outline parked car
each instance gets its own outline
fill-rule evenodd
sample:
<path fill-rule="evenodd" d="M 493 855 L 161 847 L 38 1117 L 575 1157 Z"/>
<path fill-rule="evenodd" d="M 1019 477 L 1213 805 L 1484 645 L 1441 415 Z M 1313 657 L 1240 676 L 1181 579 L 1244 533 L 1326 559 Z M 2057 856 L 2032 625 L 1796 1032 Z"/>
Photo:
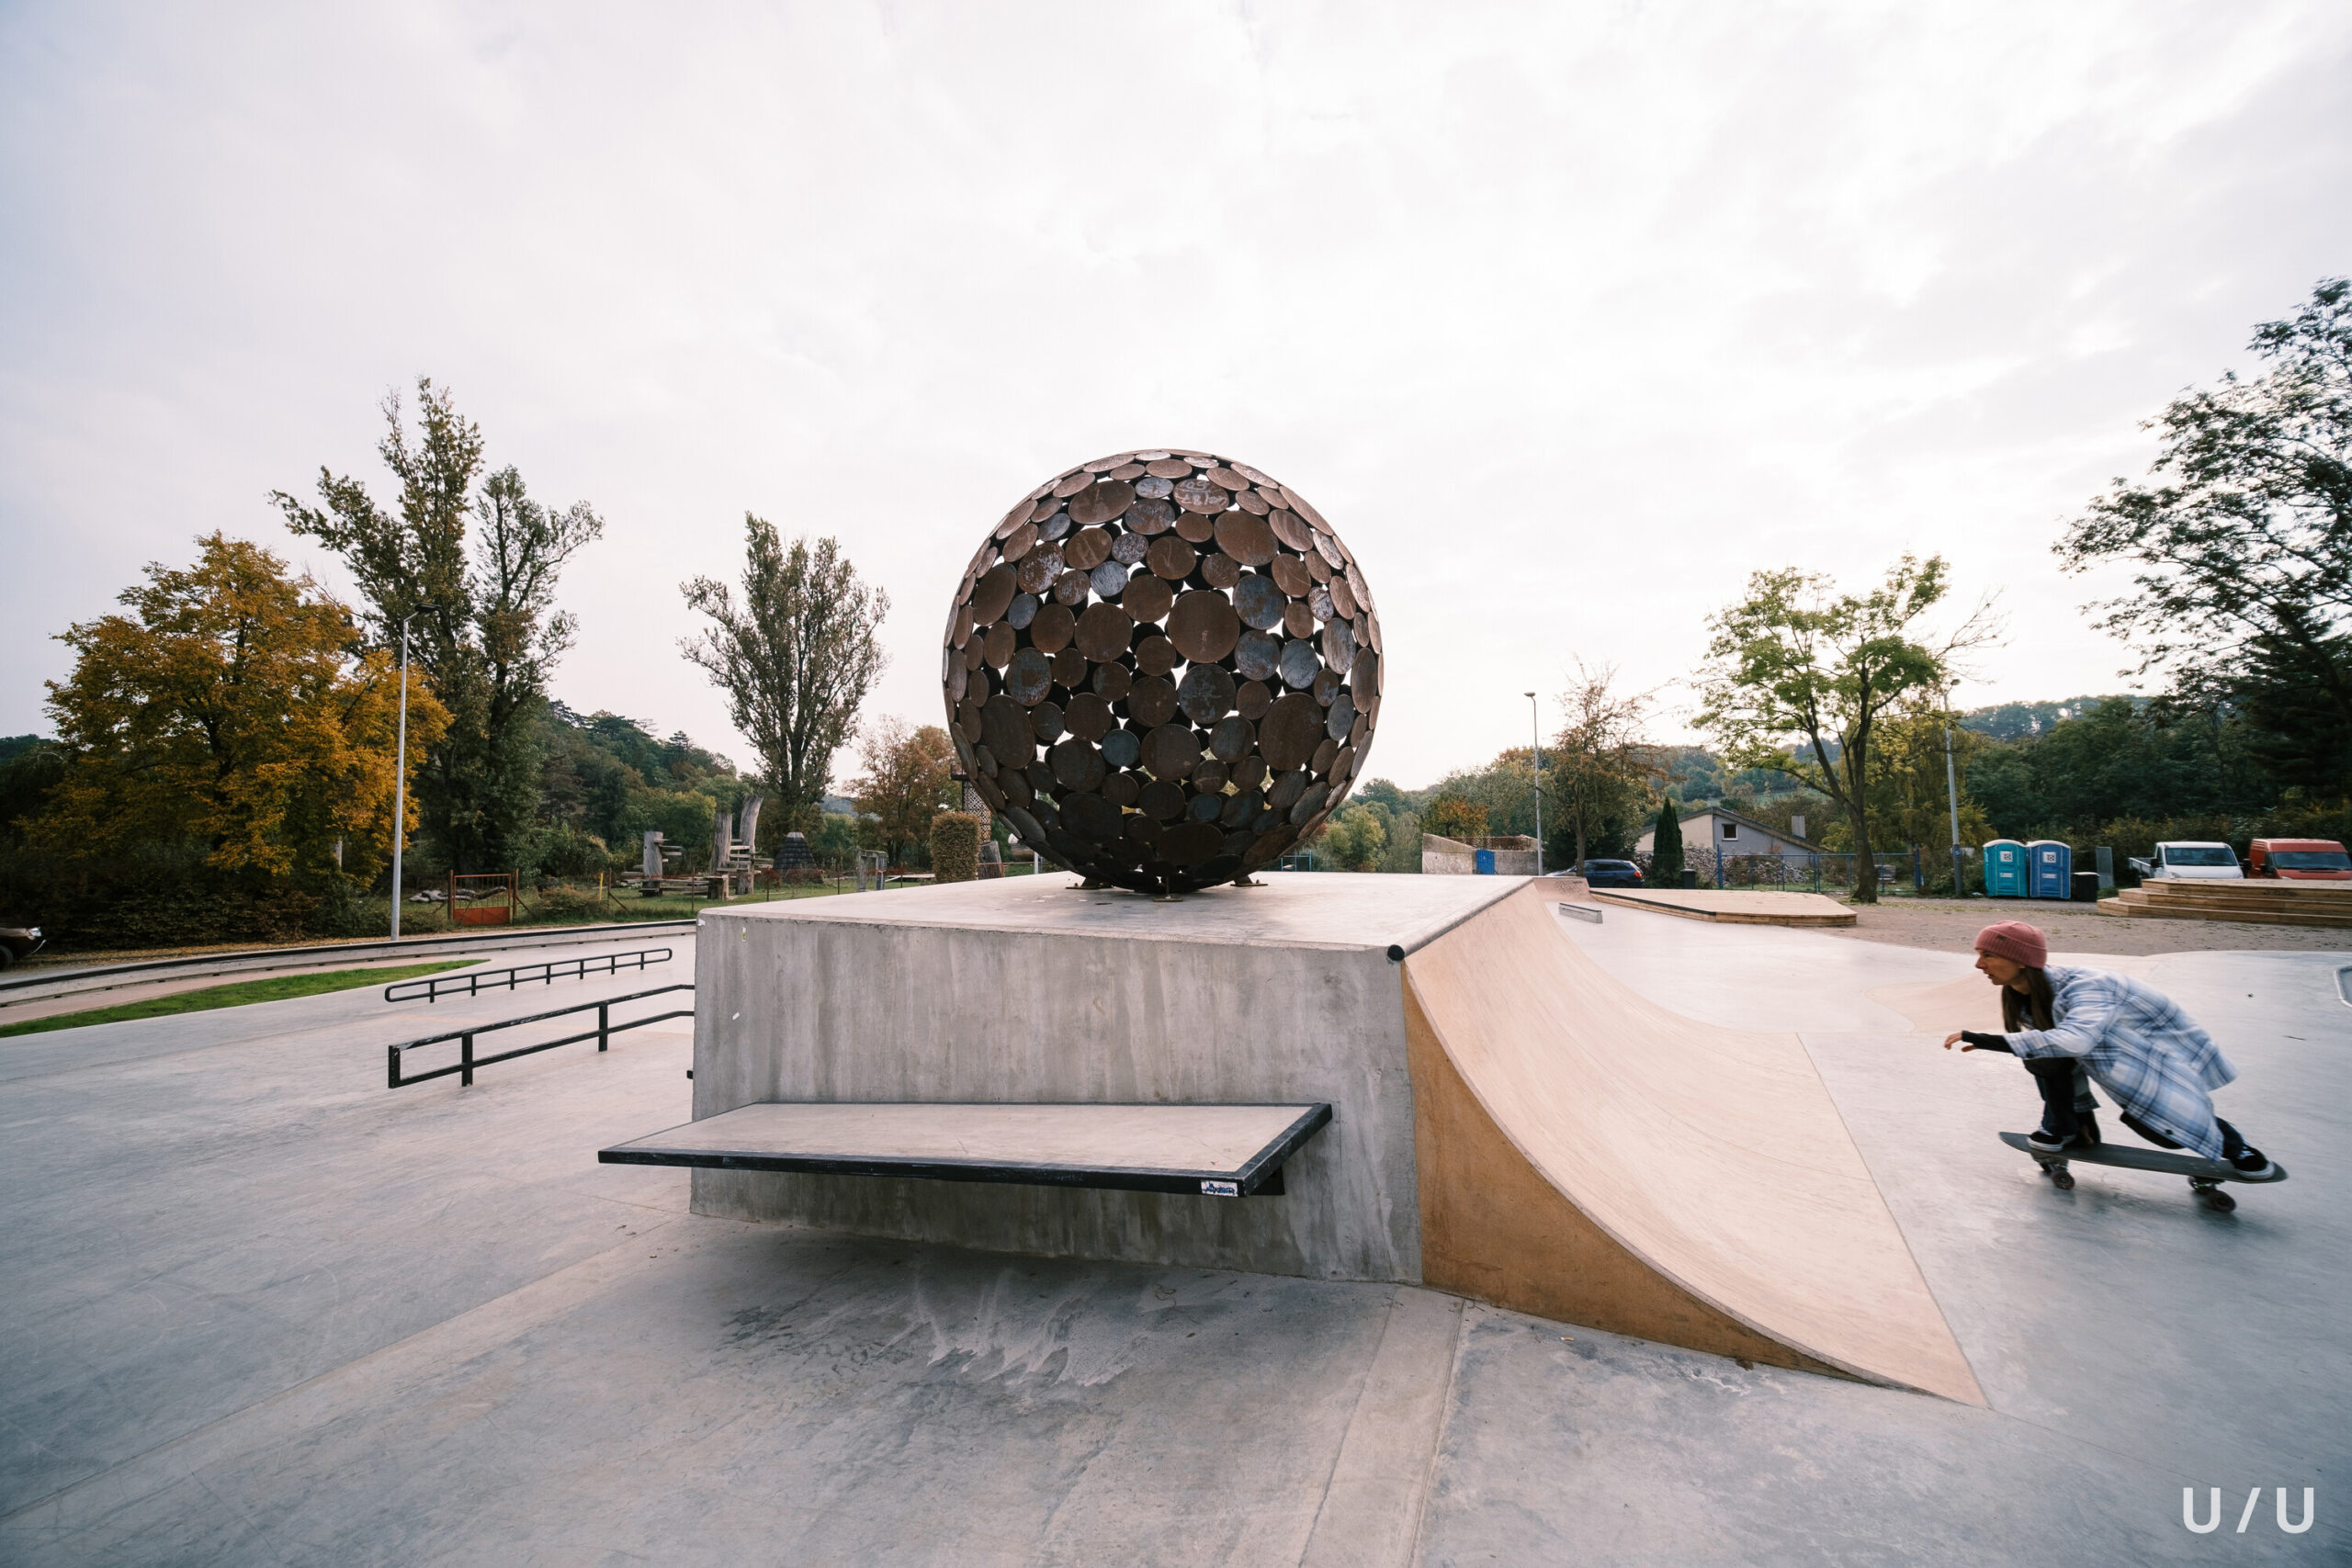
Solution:
<path fill-rule="evenodd" d="M 1643 873 L 1638 865 L 1629 861 L 1607 859 L 1593 859 L 1582 863 L 1582 873 L 1593 887 L 1622 886 L 1638 887 L 1645 885 Z"/>
<path fill-rule="evenodd" d="M 2352 860 L 2342 842 L 2304 839 L 2256 839 L 2250 846 L 2247 876 L 2298 881 L 2352 882 Z"/>
<path fill-rule="evenodd" d="M 2226 843 L 2199 841 L 2168 841 L 2157 843 L 2153 858 L 2132 857 L 2131 864 L 2144 878 L 2203 880 L 2241 880 L 2245 875 L 2235 855 Z"/>
<path fill-rule="evenodd" d="M 0 969 L 4 969 L 38 951 L 43 944 L 45 940 L 40 927 L 0 927 Z"/>

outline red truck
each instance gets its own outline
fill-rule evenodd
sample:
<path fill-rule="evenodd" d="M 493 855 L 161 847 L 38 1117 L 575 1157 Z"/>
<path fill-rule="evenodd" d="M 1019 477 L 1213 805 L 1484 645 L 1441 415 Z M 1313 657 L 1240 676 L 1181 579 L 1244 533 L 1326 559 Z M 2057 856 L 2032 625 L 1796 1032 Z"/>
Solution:
<path fill-rule="evenodd" d="M 2246 875 L 2250 877 L 2299 881 L 2352 882 L 2352 859 L 2342 843 L 2332 840 L 2296 839 L 2256 839 L 2252 841 Z"/>

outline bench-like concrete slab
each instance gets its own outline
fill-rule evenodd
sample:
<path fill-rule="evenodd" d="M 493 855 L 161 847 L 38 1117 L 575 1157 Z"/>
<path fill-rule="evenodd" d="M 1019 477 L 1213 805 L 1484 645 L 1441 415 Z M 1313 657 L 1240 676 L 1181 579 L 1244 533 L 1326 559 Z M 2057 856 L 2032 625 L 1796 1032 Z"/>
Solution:
<path fill-rule="evenodd" d="M 599 1151 L 602 1163 L 1078 1187 L 1229 1197 L 1280 1194 L 1283 1162 L 1332 1118 L 1329 1104 L 1234 1105 L 769 1102 L 752 1104 Z"/>

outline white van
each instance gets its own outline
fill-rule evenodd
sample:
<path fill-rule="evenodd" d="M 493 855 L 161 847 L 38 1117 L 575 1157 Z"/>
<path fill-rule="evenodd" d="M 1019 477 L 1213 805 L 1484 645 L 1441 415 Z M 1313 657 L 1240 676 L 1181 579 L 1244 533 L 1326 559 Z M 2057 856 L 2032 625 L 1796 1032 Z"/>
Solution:
<path fill-rule="evenodd" d="M 2131 863 L 2145 878 L 2165 878 L 2208 880 L 2244 880 L 2245 874 L 2233 852 L 2225 842 L 2168 841 L 2156 844 L 2152 859 L 2132 858 Z"/>

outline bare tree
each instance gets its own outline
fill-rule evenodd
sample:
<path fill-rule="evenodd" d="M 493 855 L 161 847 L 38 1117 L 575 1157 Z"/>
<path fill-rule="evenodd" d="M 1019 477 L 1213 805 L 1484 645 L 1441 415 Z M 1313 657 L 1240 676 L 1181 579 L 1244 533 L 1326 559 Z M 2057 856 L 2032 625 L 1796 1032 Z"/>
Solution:
<path fill-rule="evenodd" d="M 890 605 L 886 592 L 863 583 L 833 538 L 796 538 L 786 549 L 773 525 L 748 513 L 741 607 L 726 583 L 699 577 L 683 586 L 687 604 L 715 623 L 707 637 L 682 640 L 682 649 L 726 694 L 733 724 L 753 743 L 786 829 L 813 831 L 828 784 L 833 755 L 854 730 L 859 708 L 888 662 L 876 634 Z"/>
<path fill-rule="evenodd" d="M 1657 772 L 1653 747 L 1641 736 L 1653 701 L 1652 692 L 1623 694 L 1614 692 L 1615 666 L 1590 670 L 1578 658 L 1576 676 L 1561 697 L 1562 728 L 1552 742 L 1550 790 L 1561 820 L 1570 826 L 1576 838 L 1576 866 L 1582 868 L 1589 841 L 1603 824 L 1628 815 Z"/>

